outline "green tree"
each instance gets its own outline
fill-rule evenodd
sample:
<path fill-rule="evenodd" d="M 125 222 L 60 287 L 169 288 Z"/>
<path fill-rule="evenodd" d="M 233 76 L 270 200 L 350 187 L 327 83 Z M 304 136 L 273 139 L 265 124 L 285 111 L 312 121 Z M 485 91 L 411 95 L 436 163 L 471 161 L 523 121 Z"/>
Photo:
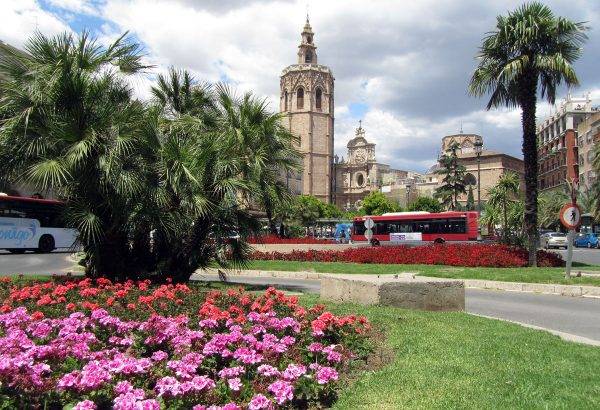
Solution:
<path fill-rule="evenodd" d="M 471 211 L 475 210 L 475 202 L 473 192 L 473 186 L 471 185 L 469 185 L 467 199 L 466 206 L 466 210 Z"/>
<path fill-rule="evenodd" d="M 537 226 L 537 183 L 538 163 L 536 133 L 536 115 L 537 93 L 539 88 L 542 97 L 553 105 L 557 88 L 563 81 L 569 85 L 577 85 L 579 81 L 572 65 L 581 56 L 581 47 L 587 37 L 584 33 L 587 29 L 583 23 L 571 21 L 565 18 L 555 16 L 550 8 L 538 2 L 531 2 L 523 5 L 504 16 L 498 16 L 495 30 L 488 34 L 484 40 L 478 55 L 479 63 L 470 81 L 469 92 L 473 95 L 480 96 L 491 94 L 487 109 L 501 106 L 520 107 L 522 111 L 523 151 L 525 167 L 525 213 L 524 218 L 528 241 L 529 257 L 529 266 L 537 266 L 536 254 L 538 237 Z"/>
<path fill-rule="evenodd" d="M 6 47 L 0 62 L 0 72 L 4 79 L 0 84 L 0 106 L 2 122 L 0 129 L 0 174 L 7 175 L 12 181 L 28 184 L 42 190 L 52 190 L 69 201 L 66 217 L 70 225 L 79 229 L 81 242 L 93 265 L 90 273 L 101 274 L 125 270 L 128 238 L 124 229 L 128 222 L 126 212 L 131 196 L 143 196 L 143 169 L 137 156 L 133 154 L 143 142 L 137 128 L 143 121 L 144 110 L 141 104 L 131 99 L 131 90 L 124 78 L 145 69 L 139 46 L 122 36 L 106 48 L 101 46 L 85 32 L 77 38 L 69 34 L 49 38 L 39 33 L 34 34 L 25 45 L 23 54 Z"/>
<path fill-rule="evenodd" d="M 290 172 L 301 172 L 301 154 L 294 146 L 299 140 L 283 126 L 282 115 L 269 112 L 267 101 L 255 98 L 250 92 L 239 98 L 226 86 L 218 86 L 217 91 L 217 105 L 219 113 L 217 126 L 231 145 L 230 149 L 241 159 L 240 170 L 242 178 L 251 184 L 247 197 L 248 205 L 254 200 L 265 211 L 271 234 L 278 234 L 274 216 L 275 210 L 279 204 L 283 204 L 292 200 L 290 193 L 281 175 Z"/>
<path fill-rule="evenodd" d="M 520 190 L 520 177 L 515 172 L 508 172 L 503 174 L 502 174 L 498 181 L 488 192 L 488 204 L 493 207 L 500 209 L 502 217 L 502 222 L 503 240 L 508 243 L 511 230 L 508 217 L 510 205 L 513 203 L 518 201 Z"/>
<path fill-rule="evenodd" d="M 408 208 L 408 211 L 423 211 L 435 213 L 442 212 L 443 208 L 439 201 L 434 198 L 430 197 L 426 197 L 420 196 L 416 200 L 412 202 Z"/>
<path fill-rule="evenodd" d="M 381 215 L 388 212 L 396 212 L 400 210 L 399 204 L 396 204 L 390 200 L 382 193 L 378 191 L 374 191 L 365 197 L 362 202 L 360 211 L 366 215 Z"/>
<path fill-rule="evenodd" d="M 448 152 L 444 153 L 439 160 L 441 168 L 436 170 L 436 174 L 443 175 L 442 182 L 444 183 L 436 189 L 434 197 L 441 200 L 442 204 L 451 210 L 456 210 L 460 208 L 458 200 L 459 195 L 466 193 L 465 180 L 466 168 L 459 163 L 457 152 L 459 146 L 455 141 L 449 148 Z"/>
<path fill-rule="evenodd" d="M 319 199 L 311 195 L 300 195 L 295 198 L 292 210 L 293 218 L 304 227 L 308 227 L 314 225 L 317 219 L 321 217 L 322 214 L 323 204 Z"/>

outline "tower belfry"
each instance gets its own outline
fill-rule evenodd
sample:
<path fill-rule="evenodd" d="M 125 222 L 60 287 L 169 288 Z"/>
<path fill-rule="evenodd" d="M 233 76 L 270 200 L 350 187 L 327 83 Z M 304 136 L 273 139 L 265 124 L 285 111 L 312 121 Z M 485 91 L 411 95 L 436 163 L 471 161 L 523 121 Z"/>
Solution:
<path fill-rule="evenodd" d="M 296 179 L 297 183 L 294 187 L 290 186 L 296 193 L 308 194 L 313 195 L 325 202 L 332 202 L 333 155 L 334 127 L 334 78 L 330 69 L 317 63 L 317 55 L 313 31 L 307 15 L 306 22 L 301 33 L 301 38 L 297 54 L 297 63 L 284 68 L 280 78 L 280 111 L 285 114 L 284 122 L 288 129 L 300 139 L 299 150 L 304 154 L 302 174 Z"/>

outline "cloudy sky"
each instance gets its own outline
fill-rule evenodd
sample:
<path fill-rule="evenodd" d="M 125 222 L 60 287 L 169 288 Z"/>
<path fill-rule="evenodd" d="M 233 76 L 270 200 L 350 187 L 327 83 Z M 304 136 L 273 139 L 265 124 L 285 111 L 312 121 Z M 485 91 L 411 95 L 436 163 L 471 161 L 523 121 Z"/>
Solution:
<path fill-rule="evenodd" d="M 464 132 L 483 134 L 487 148 L 520 156 L 520 112 L 504 110 L 485 111 L 486 100 L 468 96 L 465 88 L 476 63 L 474 57 L 483 35 L 494 27 L 495 16 L 519 6 L 520 1 L 442 0 L 389 1 L 351 0 L 0 0 L 0 40 L 21 47 L 36 27 L 45 34 L 88 29 L 105 43 L 127 30 L 144 45 L 149 63 L 157 66 L 152 72 L 135 80 L 136 94 L 142 98 L 147 98 L 149 88 L 157 73 L 172 65 L 192 71 L 198 79 L 210 81 L 227 81 L 241 90 L 250 90 L 270 100 L 273 110 L 278 109 L 279 75 L 284 66 L 295 63 L 300 34 L 308 6 L 320 63 L 330 66 L 335 76 L 336 119 L 335 140 L 336 154 L 345 155 L 345 146 L 361 118 L 369 139 L 376 143 L 378 160 L 399 168 L 423 171 L 434 162 L 442 136 L 458 132 L 462 125 Z M 573 94 L 591 93 L 596 105 L 600 105 L 600 2 L 596 0 L 547 1 L 556 13 L 578 21 L 586 21 L 591 28 L 583 57 L 575 64 L 582 84 Z M 554 107 L 541 103 L 538 108 L 539 117 L 547 116 Z"/>

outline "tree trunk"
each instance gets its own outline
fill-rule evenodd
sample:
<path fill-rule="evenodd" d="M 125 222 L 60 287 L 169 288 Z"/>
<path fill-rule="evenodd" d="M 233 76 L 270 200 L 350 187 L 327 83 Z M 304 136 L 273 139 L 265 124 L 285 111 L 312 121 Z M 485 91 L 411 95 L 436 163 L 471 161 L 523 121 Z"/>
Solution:
<path fill-rule="evenodd" d="M 506 202 L 502 202 L 503 214 L 503 239 L 505 244 L 508 244 L 508 228 L 507 215 L 507 211 Z"/>
<path fill-rule="evenodd" d="M 536 128 L 537 76 L 532 72 L 525 74 L 519 85 L 519 103 L 522 109 L 522 122 L 523 140 L 522 149 L 524 160 L 525 196 L 525 202 L 524 225 L 527 236 L 529 257 L 529 266 L 533 267 L 537 266 L 538 227 L 537 228 L 538 158 L 536 132 Z"/>

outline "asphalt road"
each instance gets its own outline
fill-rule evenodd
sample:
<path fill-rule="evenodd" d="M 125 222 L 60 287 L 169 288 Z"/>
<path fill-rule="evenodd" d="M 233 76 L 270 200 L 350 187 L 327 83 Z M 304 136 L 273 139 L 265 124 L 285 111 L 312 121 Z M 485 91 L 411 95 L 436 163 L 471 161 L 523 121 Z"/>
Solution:
<path fill-rule="evenodd" d="M 578 262 L 595 265 L 600 265 L 600 249 L 574 248 L 573 253 L 573 261 Z M 566 260 L 567 254 L 567 250 L 552 250 L 562 255 L 563 259 Z"/>
<path fill-rule="evenodd" d="M 71 253 L 67 252 L 54 252 L 47 254 L 26 253 L 22 254 L 11 254 L 4 251 L 0 251 L 0 274 L 17 274 L 21 273 L 28 274 L 37 274 L 64 273 L 74 270 L 76 264 L 71 257 Z"/>
<path fill-rule="evenodd" d="M 473 289 L 466 289 L 466 312 L 524 323 L 595 340 L 600 342 L 600 299 L 584 298 L 573 298 L 561 296 Z M 68 253 L 54 253 L 47 254 L 32 254 L 14 255 L 0 252 L 0 274 L 13 274 L 25 272 L 32 274 L 55 273 L 65 273 L 73 270 L 75 264 Z M 294 291 L 301 291 L 319 293 L 321 282 L 313 280 L 270 278 L 236 278 L 236 283 L 240 283 L 265 286 L 272 285 Z M 600 250 L 583 250 L 576 250 L 575 255 L 580 261 L 582 257 L 590 258 L 600 264 Z M 216 275 L 195 275 L 196 279 L 217 280 Z"/>

